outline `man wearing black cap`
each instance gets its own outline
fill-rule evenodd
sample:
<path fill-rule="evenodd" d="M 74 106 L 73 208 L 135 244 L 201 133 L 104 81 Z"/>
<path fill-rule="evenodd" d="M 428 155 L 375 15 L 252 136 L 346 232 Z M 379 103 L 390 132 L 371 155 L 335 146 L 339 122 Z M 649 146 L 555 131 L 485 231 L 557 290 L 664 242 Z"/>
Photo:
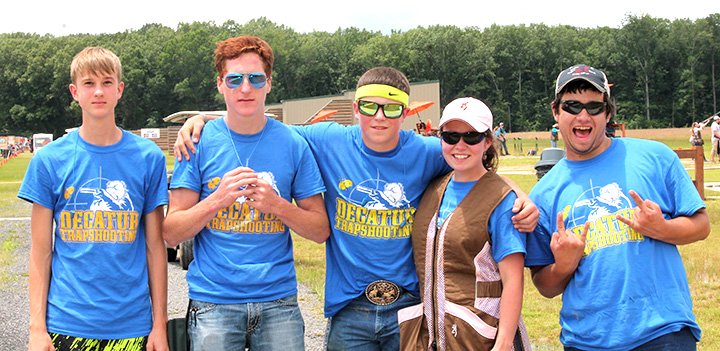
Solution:
<path fill-rule="evenodd" d="M 525 266 L 531 267 L 534 284 L 546 298 L 563 294 L 563 305 L 560 313 L 561 341 L 567 350 L 657 350 L 659 345 L 673 345 L 673 350 L 694 350 L 702 332 L 695 319 L 685 270 L 677 246 L 705 239 L 710 231 L 709 219 L 703 202 L 675 153 L 665 145 L 654 141 L 627 138 L 611 139 L 605 135 L 605 126 L 616 110 L 605 75 L 602 71 L 585 65 L 575 65 L 561 72 L 556 81 L 555 98 L 550 107 L 566 146 L 566 158 L 558 162 L 535 186 L 530 195 L 540 210 L 540 220 L 534 234 L 528 236 Z"/>

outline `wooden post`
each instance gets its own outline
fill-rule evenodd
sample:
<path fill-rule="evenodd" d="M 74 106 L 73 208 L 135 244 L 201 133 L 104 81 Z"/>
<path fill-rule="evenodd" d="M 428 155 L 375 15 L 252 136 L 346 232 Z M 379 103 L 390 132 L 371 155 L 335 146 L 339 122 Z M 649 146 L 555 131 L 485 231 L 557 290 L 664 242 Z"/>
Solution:
<path fill-rule="evenodd" d="M 692 180 L 699 194 L 703 200 L 705 200 L 704 191 L 704 163 L 703 146 L 695 146 L 690 149 L 674 149 L 675 153 L 677 154 L 679 158 L 694 158 L 695 162 L 695 179 Z"/>

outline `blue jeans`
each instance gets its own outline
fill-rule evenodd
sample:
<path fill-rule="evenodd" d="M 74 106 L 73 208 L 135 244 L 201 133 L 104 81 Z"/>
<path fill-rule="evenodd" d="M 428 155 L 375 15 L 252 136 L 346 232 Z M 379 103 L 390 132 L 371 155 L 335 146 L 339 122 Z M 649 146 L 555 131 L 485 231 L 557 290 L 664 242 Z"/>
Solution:
<path fill-rule="evenodd" d="M 689 327 L 685 327 L 679 331 L 671 333 L 669 333 L 652 340 L 633 349 L 630 351 L 696 351 L 696 341 Z M 581 349 L 570 347 L 565 347 L 564 351 L 581 351 Z"/>
<path fill-rule="evenodd" d="M 385 350 L 399 350 L 399 327 L 397 319 L 397 310 L 420 303 L 420 298 L 404 291 L 394 303 L 382 306 L 374 304 L 368 301 L 364 294 L 353 300 L 335 315 L 329 319 L 326 334 L 326 345 L 328 351 L 341 350 L 366 351 Z"/>
<path fill-rule="evenodd" d="M 501 141 L 501 150 L 499 150 L 502 156 L 503 155 L 510 155 L 507 148 L 506 141 L 507 140 L 503 139 Z M 504 154 L 503 152 L 504 150 Z"/>
<path fill-rule="evenodd" d="M 236 304 L 215 304 L 191 300 L 188 313 L 188 335 L 190 339 L 190 351 L 243 350 L 247 347 L 253 350 L 304 351 L 304 322 L 297 301 L 297 296 L 293 295 L 285 298 L 267 302 Z"/>

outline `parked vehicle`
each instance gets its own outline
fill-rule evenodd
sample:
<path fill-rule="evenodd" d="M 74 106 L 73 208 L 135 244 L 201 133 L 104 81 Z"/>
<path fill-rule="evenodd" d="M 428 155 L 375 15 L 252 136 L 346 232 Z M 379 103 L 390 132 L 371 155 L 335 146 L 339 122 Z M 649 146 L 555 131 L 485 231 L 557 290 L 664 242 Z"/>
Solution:
<path fill-rule="evenodd" d="M 53 134 L 39 133 L 35 134 L 33 134 L 33 145 L 32 143 L 33 149 L 33 153 L 37 152 L 38 151 L 43 147 L 53 141 Z"/>

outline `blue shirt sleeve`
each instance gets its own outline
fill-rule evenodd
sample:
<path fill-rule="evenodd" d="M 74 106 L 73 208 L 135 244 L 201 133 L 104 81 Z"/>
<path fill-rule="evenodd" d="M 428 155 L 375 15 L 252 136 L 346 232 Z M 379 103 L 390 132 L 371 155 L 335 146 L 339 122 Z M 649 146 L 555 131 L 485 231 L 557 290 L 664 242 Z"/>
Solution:
<path fill-rule="evenodd" d="M 174 167 L 170 184 L 170 189 L 186 188 L 194 191 L 200 193 L 202 189 L 202 181 L 198 166 L 198 158 L 202 152 L 201 143 L 195 143 L 196 153 L 190 153 L 190 160 L 177 161 L 175 158 Z"/>
<path fill-rule="evenodd" d="M 29 202 L 38 204 L 46 208 L 54 210 L 57 199 L 53 190 L 53 184 L 56 180 L 55 174 L 48 172 L 48 167 L 45 156 L 49 150 L 40 150 L 31 160 L 17 196 L 22 199 Z"/>
<path fill-rule="evenodd" d="M 525 263 L 525 267 L 542 266 L 554 263 L 554 257 L 550 248 L 550 240 L 553 233 L 549 228 L 556 228 L 555 217 L 547 215 L 542 206 L 538 206 L 539 212 L 539 218 L 538 223 L 534 232 L 527 234 L 527 241 Z M 542 200 L 537 197 L 536 188 L 530 194 L 530 198 L 533 202 L 538 203 Z"/>
<path fill-rule="evenodd" d="M 526 253 L 526 234 L 520 233 L 514 226 L 511 219 L 513 215 L 512 208 L 517 196 L 514 192 L 510 192 L 493 211 L 489 219 L 488 228 L 492 242 L 492 255 L 496 262 L 502 261 L 506 256 L 516 253 Z"/>

